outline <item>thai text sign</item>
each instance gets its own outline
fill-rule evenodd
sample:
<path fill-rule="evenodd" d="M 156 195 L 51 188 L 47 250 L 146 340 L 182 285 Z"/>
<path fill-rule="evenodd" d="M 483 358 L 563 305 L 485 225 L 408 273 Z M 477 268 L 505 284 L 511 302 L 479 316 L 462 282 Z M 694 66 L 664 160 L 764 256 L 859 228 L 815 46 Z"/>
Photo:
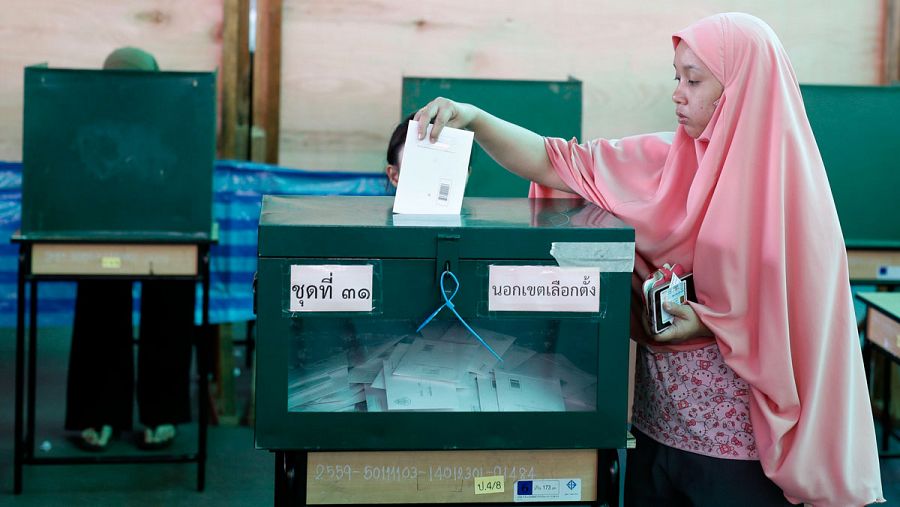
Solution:
<path fill-rule="evenodd" d="M 491 265 L 489 271 L 488 304 L 489 311 L 583 312 L 599 312 L 599 283 L 600 273 L 598 268 L 563 268 L 555 266 L 519 266 Z"/>
<path fill-rule="evenodd" d="M 290 303 L 289 310 L 293 312 L 372 312 L 373 265 L 292 265 L 290 276 Z"/>

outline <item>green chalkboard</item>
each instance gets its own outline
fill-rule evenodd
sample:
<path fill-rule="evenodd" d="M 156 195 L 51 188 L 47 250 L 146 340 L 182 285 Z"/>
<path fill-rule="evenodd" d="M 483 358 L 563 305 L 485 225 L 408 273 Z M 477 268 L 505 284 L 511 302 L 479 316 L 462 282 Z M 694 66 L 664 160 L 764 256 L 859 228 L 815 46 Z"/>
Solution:
<path fill-rule="evenodd" d="M 551 136 L 567 138 L 581 137 L 582 114 L 582 81 L 572 79 L 565 81 L 537 81 L 404 77 L 402 97 L 402 119 L 439 96 L 462 102 L 472 103 L 494 115 L 545 136 Z M 474 146 L 471 161 L 472 171 L 466 190 L 466 196 L 483 197 L 526 197 L 528 192 L 529 182 L 510 173 L 498 165 L 480 147 Z"/>
<path fill-rule="evenodd" d="M 800 85 L 809 120 L 823 159 L 848 248 L 900 248 L 900 137 L 900 87 L 805 85 Z"/>
<path fill-rule="evenodd" d="M 157 72 L 57 69 L 38 66 L 25 68 L 23 158 L 22 236 L 27 239 L 69 240 L 74 239 L 196 241 L 210 239 L 212 224 L 212 179 L 215 150 L 216 106 L 216 74 L 208 72 Z"/>

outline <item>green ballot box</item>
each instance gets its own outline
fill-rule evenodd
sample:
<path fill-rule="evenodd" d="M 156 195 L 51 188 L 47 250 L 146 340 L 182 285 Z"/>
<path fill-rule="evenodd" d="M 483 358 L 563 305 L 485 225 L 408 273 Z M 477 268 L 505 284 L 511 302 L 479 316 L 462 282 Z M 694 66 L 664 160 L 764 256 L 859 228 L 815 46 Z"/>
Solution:
<path fill-rule="evenodd" d="M 634 258 L 634 231 L 607 212 L 577 199 L 468 198 L 458 216 L 393 215 L 391 197 L 359 197 L 265 196 L 260 220 L 257 301 L 258 328 L 256 446 L 274 451 L 412 450 L 625 449 L 630 287 Z"/>
<path fill-rule="evenodd" d="M 216 75 L 211 72 L 157 72 L 59 69 L 36 66 L 26 68 L 24 78 L 22 237 L 35 240 L 92 240 L 189 242 L 210 240 L 212 225 L 212 183 L 216 120 Z"/>

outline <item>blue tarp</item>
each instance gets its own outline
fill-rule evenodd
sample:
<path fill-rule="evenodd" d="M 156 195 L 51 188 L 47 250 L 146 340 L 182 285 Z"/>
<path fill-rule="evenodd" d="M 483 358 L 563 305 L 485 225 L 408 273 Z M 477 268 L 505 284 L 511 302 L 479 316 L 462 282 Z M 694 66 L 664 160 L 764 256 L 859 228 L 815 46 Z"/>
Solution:
<path fill-rule="evenodd" d="M 310 172 L 261 164 L 233 161 L 220 161 L 215 164 L 213 216 L 219 227 L 219 242 L 211 249 L 211 275 L 210 320 L 215 323 L 243 321 L 253 319 L 251 281 L 256 268 L 257 230 L 262 194 L 327 195 L 384 195 L 386 191 L 386 178 L 380 174 Z M 15 326 L 16 298 L 16 278 L 18 245 L 10 244 L 9 237 L 20 228 L 22 163 L 0 162 L 0 244 L 0 327 Z M 74 305 L 75 284 L 71 282 L 42 282 L 39 289 L 40 295 L 38 313 L 41 325 L 71 325 Z M 135 310 L 138 306 L 139 284 L 135 284 Z"/>
<path fill-rule="evenodd" d="M 214 218 L 219 226 L 219 242 L 211 250 L 211 281 L 210 318 L 213 323 L 235 322 L 253 319 L 251 281 L 256 268 L 258 222 L 262 194 L 329 195 L 384 195 L 387 189 L 384 175 L 376 174 L 312 172 L 237 161 L 218 161 L 214 173 Z M 10 243 L 9 238 L 19 228 L 21 219 L 21 163 L 0 162 L 0 270 L 0 327 L 15 326 L 17 263 L 18 246 Z M 41 325 L 71 325 L 76 285 L 70 282 L 44 282 L 40 284 L 39 317 Z M 135 284 L 135 320 L 139 306 L 139 284 Z M 863 305 L 854 299 L 858 317 L 863 315 Z M 854 291 L 872 291 L 875 287 L 854 287 Z"/>

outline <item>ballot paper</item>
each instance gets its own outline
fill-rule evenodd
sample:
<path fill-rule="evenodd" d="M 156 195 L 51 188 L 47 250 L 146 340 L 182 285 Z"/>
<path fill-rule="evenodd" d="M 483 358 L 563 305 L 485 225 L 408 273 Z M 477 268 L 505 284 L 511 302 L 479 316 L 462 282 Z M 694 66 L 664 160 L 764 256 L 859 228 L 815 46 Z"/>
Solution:
<path fill-rule="evenodd" d="M 352 366 L 349 372 L 349 381 L 352 383 L 360 383 L 371 384 L 379 372 L 382 368 L 382 362 L 390 357 L 395 351 L 395 345 L 404 337 L 400 336 L 378 341 L 374 341 L 354 351 L 351 360 Z"/>
<path fill-rule="evenodd" d="M 556 376 L 560 378 L 563 395 L 567 397 L 579 395 L 586 387 L 596 384 L 598 379 L 596 375 L 591 374 L 581 369 L 572 362 L 564 355 L 557 353 L 549 356 L 560 366 Z"/>
<path fill-rule="evenodd" d="M 393 370 L 393 376 L 413 377 L 435 381 L 449 382 L 455 384 L 460 382 L 471 364 L 480 345 L 461 344 L 417 338 L 410 346 Z M 385 370 L 385 377 L 389 372 Z"/>
<path fill-rule="evenodd" d="M 562 391 L 564 395 L 568 396 L 578 392 L 588 386 L 597 382 L 597 377 L 582 370 L 569 360 L 564 355 L 556 353 L 542 353 L 533 356 L 518 367 L 506 370 L 516 373 L 538 378 L 556 378 L 560 380 Z"/>
<path fill-rule="evenodd" d="M 431 143 L 430 136 L 432 125 L 428 125 L 426 138 L 418 140 L 418 121 L 410 121 L 403 153 L 402 164 L 393 209 L 394 213 L 425 215 L 460 215 L 461 208 L 468 172 L 468 168 L 474 136 L 473 132 L 447 127 L 443 128 L 437 141 Z"/>
<path fill-rule="evenodd" d="M 450 329 L 459 325 L 456 320 L 443 320 L 433 319 L 425 326 L 419 332 L 424 338 L 432 340 L 440 340 L 446 333 Z"/>
<path fill-rule="evenodd" d="M 500 412 L 516 412 L 520 411 L 535 412 L 565 411 L 565 405 L 561 390 L 559 378 L 548 379 L 531 377 L 519 374 L 512 374 L 504 372 L 495 372 L 497 397 Z"/>
<path fill-rule="evenodd" d="M 384 412 L 388 410 L 387 403 L 386 393 L 384 389 L 374 388 L 367 386 L 364 389 L 367 412 Z"/>
<path fill-rule="evenodd" d="M 358 335 L 356 338 L 356 343 L 354 347 L 348 351 L 348 359 L 351 367 L 356 367 L 364 364 L 377 363 L 379 368 L 382 360 L 388 357 L 396 344 L 404 338 L 404 335 L 396 336 L 389 336 L 385 337 L 378 335 Z"/>
<path fill-rule="evenodd" d="M 477 377 L 473 374 L 468 374 L 457 386 L 457 392 L 459 411 L 466 412 L 479 412 L 481 411 L 477 385 Z"/>
<path fill-rule="evenodd" d="M 503 360 L 494 367 L 498 370 L 513 371 L 535 355 L 536 353 L 534 350 L 515 345 L 513 345 L 501 356 Z"/>
<path fill-rule="evenodd" d="M 564 391 L 564 396 L 566 411 L 592 411 L 596 410 L 597 384 L 592 384 L 579 391 L 566 396 Z"/>
<path fill-rule="evenodd" d="M 386 394 L 388 410 L 457 410 L 459 406 L 459 401 L 455 385 L 447 382 L 433 381 L 420 378 L 392 375 L 385 373 Z"/>
<path fill-rule="evenodd" d="M 476 381 L 478 392 L 480 408 L 481 412 L 495 412 L 499 411 L 496 386 L 493 377 L 477 377 Z"/>
<path fill-rule="evenodd" d="M 323 397 L 336 393 L 349 386 L 349 378 L 347 360 L 343 353 L 309 365 L 304 368 L 296 368 L 288 371 L 288 403 L 289 409 L 306 404 Z"/>
<path fill-rule="evenodd" d="M 337 392 L 305 404 L 288 408 L 290 411 L 299 412 L 336 412 L 345 411 L 345 409 L 353 409 L 357 403 L 365 401 L 365 396 L 363 387 L 358 384 L 353 384 Z"/>
<path fill-rule="evenodd" d="M 396 345 L 386 360 L 388 364 L 390 369 L 385 371 L 385 373 L 392 373 L 396 368 L 402 359 L 403 359 L 410 348 L 410 344 L 401 342 Z"/>
<path fill-rule="evenodd" d="M 376 375 L 374 379 L 371 384 L 372 388 L 381 390 L 385 389 L 385 382 L 384 377 L 385 373 L 383 367 Z"/>
<path fill-rule="evenodd" d="M 460 325 L 456 325 L 449 328 L 441 339 L 448 342 L 473 345 L 478 345 L 472 361 L 467 367 L 468 371 L 486 377 L 499 361 L 499 360 L 464 327 Z M 496 332 L 479 327 L 474 327 L 473 330 L 501 357 L 512 345 L 516 338 L 512 336 Z"/>
<path fill-rule="evenodd" d="M 393 373 L 394 369 L 402 357 L 404 356 L 410 345 L 406 343 L 398 343 L 391 352 L 388 358 L 382 362 L 382 366 L 379 370 L 371 384 L 371 387 L 379 389 L 385 389 L 384 375 Z"/>

